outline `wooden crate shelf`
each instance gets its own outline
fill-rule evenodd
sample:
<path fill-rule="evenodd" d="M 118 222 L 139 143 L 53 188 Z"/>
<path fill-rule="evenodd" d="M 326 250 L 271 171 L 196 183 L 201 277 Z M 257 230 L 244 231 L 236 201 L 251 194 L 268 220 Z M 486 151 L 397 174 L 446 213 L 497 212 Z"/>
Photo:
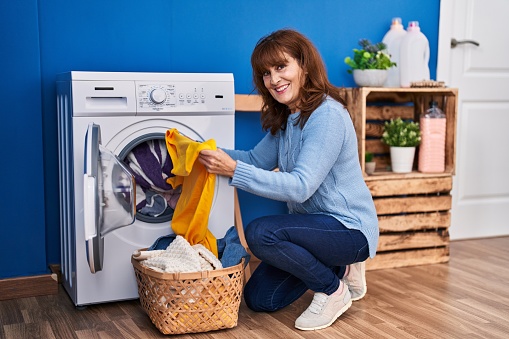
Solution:
<path fill-rule="evenodd" d="M 364 157 L 366 152 L 370 152 L 374 154 L 377 175 L 391 175 L 390 166 L 389 147 L 381 142 L 384 121 L 399 117 L 405 120 L 419 121 L 420 114 L 428 109 L 430 100 L 435 100 L 446 115 L 447 122 L 446 141 L 446 165 L 445 173 L 454 174 L 455 162 L 455 138 L 458 90 L 451 88 L 383 88 L 362 87 L 358 88 L 348 88 L 342 89 L 342 94 L 346 100 L 348 109 L 353 121 L 357 135 L 359 150 L 359 158 L 362 170 L 366 170 Z M 417 167 L 417 160 L 414 164 L 415 172 Z"/>
<path fill-rule="evenodd" d="M 458 89 L 442 88 L 374 88 L 363 87 L 342 89 L 356 130 L 361 168 L 365 170 L 364 156 L 367 151 L 374 154 L 377 165 L 375 173 L 369 176 L 365 174 L 365 181 L 373 197 L 379 220 L 380 236 L 376 258 L 368 260 L 367 266 L 369 270 L 448 262 L 449 258 L 449 235 L 452 181 L 455 167 L 455 137 Z M 435 100 L 446 115 L 447 122 L 446 141 L 446 167 L 444 173 L 421 173 L 417 171 L 417 153 L 415 158 L 414 169 L 411 173 L 399 174 L 390 171 L 389 147 L 381 142 L 384 122 L 397 117 L 407 120 L 418 121 L 421 113 L 427 109 L 431 100 Z"/>
<path fill-rule="evenodd" d="M 390 268 L 435 263 L 447 262 L 449 257 L 449 234 L 451 201 L 452 175 L 444 175 L 433 177 L 412 175 L 399 178 L 395 174 L 391 176 L 376 176 L 366 181 L 373 197 L 379 221 L 380 236 L 376 258 L 368 260 L 367 269 Z"/>

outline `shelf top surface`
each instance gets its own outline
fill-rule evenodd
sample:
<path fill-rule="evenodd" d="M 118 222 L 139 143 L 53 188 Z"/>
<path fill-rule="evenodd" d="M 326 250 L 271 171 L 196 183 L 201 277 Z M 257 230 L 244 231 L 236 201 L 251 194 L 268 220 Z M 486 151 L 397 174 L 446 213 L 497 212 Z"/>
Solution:
<path fill-rule="evenodd" d="M 378 87 L 353 87 L 351 88 L 347 88 L 347 90 L 358 90 L 367 93 L 375 92 L 382 93 L 390 92 L 391 93 L 452 93 L 457 94 L 458 90 L 457 88 L 443 87 L 416 88 L 400 88 Z"/>

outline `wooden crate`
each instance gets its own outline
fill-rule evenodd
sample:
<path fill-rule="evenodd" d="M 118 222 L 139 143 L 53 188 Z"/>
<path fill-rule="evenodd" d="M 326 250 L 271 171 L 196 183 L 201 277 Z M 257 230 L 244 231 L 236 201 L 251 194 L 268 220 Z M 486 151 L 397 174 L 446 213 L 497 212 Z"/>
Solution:
<path fill-rule="evenodd" d="M 364 156 L 367 151 L 373 153 L 376 164 L 376 172 L 390 172 L 390 166 L 389 147 L 381 142 L 384 122 L 394 118 L 400 117 L 405 120 L 419 121 L 420 114 L 429 108 L 429 103 L 432 99 L 438 102 L 438 107 L 444 111 L 447 120 L 446 141 L 446 173 L 454 174 L 455 164 L 455 138 L 458 89 L 446 88 L 383 88 L 361 87 L 343 89 L 342 93 L 346 100 L 348 109 L 353 121 L 356 130 L 359 149 L 359 158 L 363 172 L 365 168 Z M 417 167 L 417 161 L 414 162 L 414 171 Z M 419 158 L 417 153 L 415 159 Z"/>
<path fill-rule="evenodd" d="M 371 178 L 365 182 L 372 193 L 379 220 L 380 236 L 376 258 L 368 260 L 367 270 L 447 262 L 449 258 L 449 234 L 450 218 L 452 178 L 449 174 L 438 177 L 418 178 L 420 177 L 400 178 L 393 176 Z"/>
<path fill-rule="evenodd" d="M 369 176 L 365 174 L 365 181 L 372 194 L 379 219 L 380 237 L 376 258 L 368 260 L 367 269 L 378 269 L 447 262 L 449 258 L 449 237 L 452 179 L 455 167 L 455 138 L 458 90 L 449 88 L 376 88 L 362 87 L 343 89 L 343 93 L 356 130 L 361 168 L 365 170 L 364 156 L 367 151 L 373 153 L 377 166 L 374 174 Z M 418 147 L 415 159 L 412 173 L 399 174 L 391 172 L 390 165 L 389 147 L 381 142 L 384 121 L 400 117 L 405 120 L 418 121 L 422 112 L 426 111 L 431 100 L 437 101 L 439 107 L 445 112 L 447 121 L 446 140 L 446 164 L 444 173 L 430 174 L 417 172 Z"/>

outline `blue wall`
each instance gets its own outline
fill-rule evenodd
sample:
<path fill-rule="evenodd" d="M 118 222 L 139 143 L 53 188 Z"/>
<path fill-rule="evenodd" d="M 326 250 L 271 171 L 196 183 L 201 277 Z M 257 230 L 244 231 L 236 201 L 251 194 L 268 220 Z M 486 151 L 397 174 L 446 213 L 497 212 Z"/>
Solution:
<path fill-rule="evenodd" d="M 411 20 L 417 20 L 431 43 L 430 75 L 435 78 L 438 34 L 439 0 L 427 0 L 416 3 L 403 0 L 366 0 L 361 3 L 333 0 L 307 1 L 299 0 L 217 1 L 203 0 L 186 1 L 168 0 L 53 1 L 19 0 L 0 3 L 1 52 L 0 56 L 2 115 L 5 130 L 1 140 L 4 148 L 0 181 L 4 192 L 1 206 L 9 206 L 9 212 L 3 213 L 0 230 L 0 247 L 4 250 L 30 246 L 31 252 L 23 254 L 20 263 L 0 258 L 0 277 L 22 276 L 47 272 L 47 263 L 60 263 L 56 104 L 55 95 L 55 74 L 72 70 L 178 72 L 234 72 L 236 93 L 251 93 L 252 85 L 249 58 L 254 45 L 261 36 L 284 27 L 296 28 L 313 40 L 323 56 L 332 82 L 339 86 L 354 86 L 343 60 L 363 37 L 379 42 L 389 27 L 392 16 L 401 16 L 405 25 Z M 236 118 L 236 149 L 251 148 L 263 135 L 257 113 L 237 113 Z M 239 192 L 244 224 L 258 216 L 286 211 L 284 205 Z"/>

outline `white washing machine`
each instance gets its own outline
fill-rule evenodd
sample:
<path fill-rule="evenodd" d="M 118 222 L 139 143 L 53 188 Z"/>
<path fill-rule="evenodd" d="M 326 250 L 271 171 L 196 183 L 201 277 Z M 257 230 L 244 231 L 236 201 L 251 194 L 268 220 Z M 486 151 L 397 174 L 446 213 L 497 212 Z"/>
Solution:
<path fill-rule="evenodd" d="M 68 72 L 57 76 L 57 106 L 58 110 L 61 249 L 61 263 L 62 283 L 76 306 L 138 298 L 137 286 L 130 258 L 133 250 L 149 247 L 159 236 L 171 234 L 171 213 L 158 216 L 136 214 L 136 183 L 132 172 L 124 160 L 134 147 L 145 142 L 163 140 L 166 130 L 176 128 L 180 133 L 198 141 L 215 139 L 218 147 L 234 148 L 234 83 L 232 74 L 97 72 Z M 233 223 L 233 189 L 229 186 L 226 178 L 218 176 L 208 226 L 216 238 L 222 238 Z"/>

